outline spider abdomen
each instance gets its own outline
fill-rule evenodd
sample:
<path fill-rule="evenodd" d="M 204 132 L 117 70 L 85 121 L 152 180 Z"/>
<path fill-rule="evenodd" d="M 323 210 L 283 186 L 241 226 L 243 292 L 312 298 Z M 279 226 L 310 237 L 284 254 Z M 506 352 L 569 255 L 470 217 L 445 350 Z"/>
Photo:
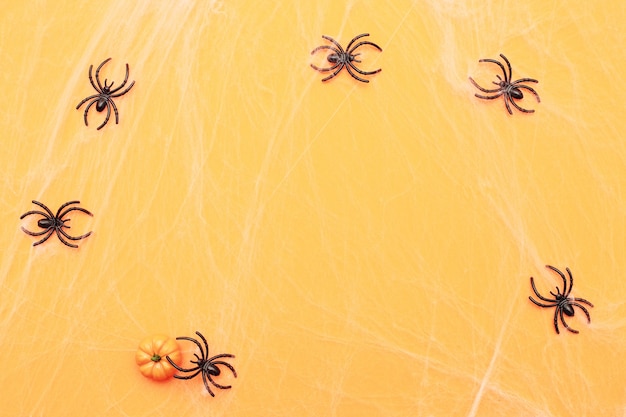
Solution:
<path fill-rule="evenodd" d="M 511 87 L 509 91 L 511 97 L 515 99 L 523 99 L 523 97 L 524 97 L 522 92 L 519 88 L 515 87 Z"/>
<path fill-rule="evenodd" d="M 45 229 L 52 228 L 56 228 L 61 226 L 68 227 L 66 226 L 65 226 L 63 221 L 60 221 L 56 219 L 49 219 L 45 218 L 47 219 L 39 219 L 37 223 L 38 227 Z"/>
<path fill-rule="evenodd" d="M 575 312 L 573 306 L 568 302 L 564 302 L 561 307 L 564 314 L 569 317 L 574 316 Z"/>
<path fill-rule="evenodd" d="M 333 54 L 328 55 L 327 60 L 331 63 L 335 64 L 340 63 L 346 64 L 349 62 L 354 60 L 356 58 L 352 55 L 331 53 Z"/>
<path fill-rule="evenodd" d="M 207 363 L 204 368 L 205 372 L 213 376 L 219 376 L 221 372 L 220 373 L 220 369 L 216 366 L 210 363 Z"/>
<path fill-rule="evenodd" d="M 49 228 L 54 226 L 54 222 L 48 219 L 39 219 L 37 223 L 38 227 L 45 229 Z"/>
<path fill-rule="evenodd" d="M 104 97 L 102 97 L 98 99 L 98 101 L 96 105 L 96 109 L 98 112 L 102 112 L 107 106 L 107 99 Z"/>

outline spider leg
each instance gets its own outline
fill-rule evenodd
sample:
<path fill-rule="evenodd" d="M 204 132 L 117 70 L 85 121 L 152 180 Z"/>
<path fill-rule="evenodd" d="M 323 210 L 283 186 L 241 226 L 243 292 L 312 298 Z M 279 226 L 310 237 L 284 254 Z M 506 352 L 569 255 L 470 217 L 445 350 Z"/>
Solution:
<path fill-rule="evenodd" d="M 88 97 L 83 100 L 77 105 L 76 109 L 78 109 L 86 102 L 92 99 L 96 99 L 95 102 L 100 96 L 100 94 L 96 94 L 98 95 L 93 95 Z"/>
<path fill-rule="evenodd" d="M 237 375 L 237 374 L 233 366 L 230 364 L 226 362 L 222 361 L 214 361 L 213 364 L 218 364 L 223 365 L 230 369 L 236 379 Z M 231 357 L 235 357 L 233 356 L 231 355 Z"/>
<path fill-rule="evenodd" d="M 116 122 L 116 124 L 119 124 L 119 119 L 118 110 L 113 100 L 111 99 L 108 100 L 112 106 L 114 110 Z"/>
<path fill-rule="evenodd" d="M 333 51 L 334 53 L 339 55 L 344 53 L 343 51 L 328 45 L 322 45 L 315 48 L 311 51 L 311 55 L 314 55 L 317 51 L 327 49 Z"/>
<path fill-rule="evenodd" d="M 479 62 L 486 62 L 493 63 L 499 66 L 504 74 L 505 82 L 509 82 L 509 79 L 507 75 L 506 71 L 504 67 L 499 61 L 491 59 L 480 59 Z"/>
<path fill-rule="evenodd" d="M 316 48 L 311 52 L 311 56 L 312 55 L 316 52 L 323 49 L 328 49 L 332 51 L 336 54 L 343 54 L 344 52 L 337 50 L 337 49 L 327 45 L 323 45 Z M 339 62 L 337 64 L 329 68 L 322 68 L 318 67 L 313 64 L 310 64 L 312 68 L 316 70 L 321 72 L 330 71 L 334 69 L 343 63 Z"/>
<path fill-rule="evenodd" d="M 90 82 L 92 86 L 98 93 L 102 93 L 102 88 L 98 86 L 94 83 L 92 75 L 93 65 L 90 65 L 89 70 L 89 74 L 88 72 Z"/>
<path fill-rule="evenodd" d="M 227 386 L 222 385 L 215 382 L 210 374 L 206 374 L 207 379 L 215 386 L 218 388 L 223 389 L 229 389 L 232 387 L 231 385 Z"/>
<path fill-rule="evenodd" d="M 133 86 L 134 86 L 135 82 L 134 80 L 123 92 L 115 94 L 112 94 L 111 97 L 117 97 L 121 96 L 125 94 L 129 91 L 130 91 Z M 118 91 L 119 89 L 119 88 L 115 90 L 113 91 Z"/>
<path fill-rule="evenodd" d="M 63 208 L 67 207 L 69 205 L 76 204 L 80 204 L 80 201 L 69 201 L 60 206 L 57 212 L 55 217 L 60 219 L 63 216 L 60 216 L 60 214 Z"/>
<path fill-rule="evenodd" d="M 583 306 L 581 304 L 572 302 L 571 305 L 574 306 L 578 307 L 584 312 L 588 319 L 588 323 L 592 322 L 591 321 L 590 315 L 587 309 Z"/>
<path fill-rule="evenodd" d="M 174 379 L 175 378 L 183 380 L 187 380 L 192 379 L 202 372 L 202 370 L 200 369 L 192 375 L 174 375 Z"/>
<path fill-rule="evenodd" d="M 568 326 L 564 318 L 564 314 L 562 309 L 560 309 L 560 315 L 561 321 L 566 328 L 571 332 L 576 334 L 580 332 L 579 331 L 571 328 Z"/>
<path fill-rule="evenodd" d="M 169 358 L 169 356 L 166 356 L 167 361 L 176 369 L 181 372 L 187 372 L 185 373 L 192 372 L 196 371 L 198 370 L 200 371 L 203 370 L 199 367 L 190 368 L 190 369 L 183 368 L 178 365 Z M 197 375 L 197 373 L 192 376 L 192 377 L 196 375 Z M 184 378 L 180 378 L 178 379 L 182 379 Z M 189 380 L 191 378 L 190 376 Z"/>
<path fill-rule="evenodd" d="M 332 67 L 328 68 L 322 68 L 318 67 L 313 64 L 310 64 L 312 68 L 318 71 L 323 72 L 331 71 L 338 67 L 338 66 L 342 65 L 342 63 L 338 63 Z"/>
<path fill-rule="evenodd" d="M 510 99 L 510 101 L 516 109 L 517 109 L 522 112 L 527 113 L 533 113 L 536 111 L 533 109 L 525 109 L 516 104 L 514 100 L 512 99 Z"/>
<path fill-rule="evenodd" d="M 107 104 L 106 106 L 107 110 L 107 114 L 104 121 L 102 123 L 97 129 L 98 130 L 105 126 L 108 121 L 110 117 L 111 109 L 110 103 L 113 102 L 109 99 L 107 99 Z M 117 112 L 116 110 L 116 114 L 117 116 Z"/>
<path fill-rule="evenodd" d="M 512 79 L 512 68 L 510 63 L 506 57 L 502 54 L 500 54 L 500 55 L 506 63 L 508 67 L 509 71 L 509 77 L 504 81 L 510 82 Z M 505 79 L 506 77 L 506 72 L 505 74 Z"/>
<path fill-rule="evenodd" d="M 66 224 L 67 221 L 71 221 L 71 219 L 65 219 L 60 221 L 62 222 L 61 228 L 66 228 L 70 229 L 72 227 L 67 225 Z"/>
<path fill-rule="evenodd" d="M 592 307 L 594 307 L 594 305 L 588 301 L 584 299 L 580 298 L 573 298 L 574 301 L 582 302 L 587 304 L 588 305 Z"/>
<path fill-rule="evenodd" d="M 359 35 L 358 35 L 352 39 L 349 43 L 346 48 L 346 51 L 357 49 L 358 45 L 353 48 L 351 48 L 352 44 L 359 39 L 363 37 L 369 36 L 369 33 L 364 33 Z M 383 50 L 378 47 L 381 51 Z M 376 46 L 377 48 L 377 45 L 373 45 Z"/>
<path fill-rule="evenodd" d="M 52 216 L 48 216 L 46 213 L 36 210 L 32 211 L 29 211 L 20 216 L 20 219 L 22 219 L 30 215 L 34 214 L 38 214 L 43 216 L 44 218 L 51 219 L 54 217 Z"/>
<path fill-rule="evenodd" d="M 530 296 L 529 297 L 528 297 L 530 300 L 531 301 L 538 306 L 546 308 L 554 307 L 555 306 L 559 304 L 553 304 L 549 305 L 540 303 L 535 300 Z"/>
<path fill-rule="evenodd" d="M 235 355 L 229 354 L 218 354 L 220 355 L 216 355 L 208 359 L 207 358 L 207 362 L 213 362 L 214 360 L 214 359 L 226 357 L 233 358 L 235 358 Z"/>
<path fill-rule="evenodd" d="M 533 88 L 527 86 L 523 86 L 523 85 L 521 86 L 515 86 L 519 89 L 525 89 L 529 91 L 533 94 L 534 94 L 537 100 L 537 102 L 540 102 L 540 98 L 538 94 Z"/>
<path fill-rule="evenodd" d="M 175 339 L 180 340 L 185 340 L 190 341 L 197 345 L 200 350 L 202 359 L 200 360 L 203 361 L 207 358 L 204 351 L 203 348 L 197 340 L 190 337 L 178 337 Z"/>
<path fill-rule="evenodd" d="M 378 73 L 382 71 L 382 69 L 378 69 L 373 71 L 365 71 L 361 70 L 355 66 L 355 65 L 350 62 L 348 62 L 348 64 L 351 68 L 355 70 L 359 73 L 363 75 L 370 75 Z"/>
<path fill-rule="evenodd" d="M 567 297 L 569 296 L 573 288 L 573 276 L 569 268 L 567 267 L 566 266 L 566 270 L 570 279 L 570 285 L 569 290 L 565 290 L 567 289 L 566 285 L 564 288 L 564 296 Z M 564 275 L 562 274 L 561 274 L 562 276 Z"/>
<path fill-rule="evenodd" d="M 470 77 L 469 78 L 470 82 L 477 88 L 482 91 L 488 93 L 496 93 L 501 91 L 501 88 L 491 90 L 487 89 L 484 88 L 480 86 Z"/>
<path fill-rule="evenodd" d="M 561 319 L 565 325 L 565 323 L 563 319 L 563 313 L 561 309 L 557 306 L 556 310 L 555 308 L 554 320 L 554 324 L 557 334 L 561 334 L 560 333 L 558 326 L 558 322 L 557 320 L 559 311 L 561 311 Z M 566 326 L 567 328 L 567 325 Z"/>
<path fill-rule="evenodd" d="M 345 52 L 342 46 L 335 40 L 329 36 L 323 35 L 321 37 L 331 42 L 337 47 L 340 52 L 341 53 L 345 53 Z"/>
<path fill-rule="evenodd" d="M 55 230 L 60 241 L 67 246 L 74 248 L 78 248 L 78 245 L 72 244 L 63 239 L 63 235 L 68 236 L 68 235 L 59 228 L 55 228 L 54 230 Z"/>
<path fill-rule="evenodd" d="M 544 297 L 540 294 L 536 288 L 533 277 L 530 278 L 532 288 L 535 293 L 537 296 L 539 298 L 544 301 L 550 302 L 551 303 L 555 301 L 553 300 L 551 300 Z"/>
<path fill-rule="evenodd" d="M 92 233 L 91 231 L 85 234 L 78 236 L 75 237 L 71 236 L 65 232 L 65 231 L 58 227 L 57 232 L 59 232 L 68 239 L 73 240 L 80 240 L 85 238 L 91 235 Z"/>
<path fill-rule="evenodd" d="M 509 113 L 510 114 L 512 115 L 513 113 L 510 107 L 509 102 L 509 101 L 513 103 L 516 107 L 518 107 L 512 100 L 508 94 L 504 94 L 504 102 L 507 109 Z"/>
<path fill-rule="evenodd" d="M 535 79 L 527 78 L 524 78 L 517 80 L 514 82 L 509 83 L 512 85 L 516 85 L 523 82 L 531 82 L 538 83 L 539 81 Z"/>
<path fill-rule="evenodd" d="M 54 228 L 49 228 L 47 229 L 48 233 L 45 237 L 37 242 L 34 243 L 33 246 L 36 246 L 40 244 L 45 242 L 52 234 L 54 232 Z"/>
<path fill-rule="evenodd" d="M 205 354 L 201 355 L 203 356 L 203 359 L 208 357 L 209 353 L 209 346 L 207 341 L 205 337 L 198 331 L 194 332 L 198 335 L 203 342 L 206 349 Z"/>
<path fill-rule="evenodd" d="M 88 112 L 91 106 L 96 103 L 98 102 L 98 96 L 96 96 L 91 103 L 88 104 L 85 110 L 84 115 L 84 121 L 86 126 L 88 126 L 87 118 Z"/>
<path fill-rule="evenodd" d="M 563 295 L 566 297 L 568 296 L 570 291 L 567 290 L 567 281 L 565 275 L 558 269 L 552 266 L 546 264 L 546 268 L 550 269 L 558 274 L 562 279 L 564 283 Z M 565 268 L 568 273 L 570 277 L 571 284 L 573 287 L 573 278 L 569 269 L 570 268 Z M 557 291 L 559 291 L 558 288 L 557 286 Z"/>
<path fill-rule="evenodd" d="M 42 203 L 39 202 L 35 200 L 32 200 L 32 203 L 39 206 L 44 209 L 47 213 L 49 213 L 51 217 L 55 217 L 54 216 L 51 210 L 46 206 Z"/>
<path fill-rule="evenodd" d="M 107 62 L 111 60 L 111 58 L 108 58 L 101 63 L 96 70 L 95 77 L 99 87 L 100 87 L 100 90 L 96 90 L 101 92 L 103 89 L 99 79 L 99 73 L 101 69 Z M 105 84 L 106 86 L 106 82 L 105 80 Z"/>
<path fill-rule="evenodd" d="M 356 75 L 351 69 L 352 66 L 348 65 L 346 65 L 346 68 L 348 72 L 351 76 L 359 81 L 367 83 L 369 83 L 369 80 L 364 79 Z"/>
<path fill-rule="evenodd" d="M 484 99 L 490 100 L 495 99 L 503 95 L 505 93 L 501 92 L 500 93 L 494 96 L 487 96 L 481 95 L 476 93 L 475 96 L 479 98 Z"/>
<path fill-rule="evenodd" d="M 123 88 L 126 83 L 127 83 L 129 75 L 129 66 L 127 62 L 126 67 L 126 73 L 125 78 L 121 85 L 115 89 L 110 91 L 111 94 L 116 92 Z M 130 89 L 134 83 L 134 80 L 133 82 L 126 91 L 130 90 Z M 121 93 L 120 95 L 124 94 L 125 93 Z M 111 85 L 112 86 L 113 82 Z"/>
<path fill-rule="evenodd" d="M 46 233 L 51 229 L 50 227 L 43 230 L 44 231 L 36 232 L 32 232 L 28 230 L 23 227 L 21 227 L 22 231 L 31 236 L 40 236 Z"/>
<path fill-rule="evenodd" d="M 345 64 L 341 63 L 343 64 L 340 64 L 337 70 L 329 76 L 323 79 L 322 78 L 322 82 L 325 82 L 335 77 L 345 66 Z"/>
<path fill-rule="evenodd" d="M 73 207 L 71 208 L 70 208 L 64 212 L 59 216 L 56 217 L 60 220 L 62 220 L 69 212 L 74 211 L 79 211 L 88 214 L 88 215 L 93 217 L 93 214 L 87 210 L 83 208 L 79 207 Z"/>
<path fill-rule="evenodd" d="M 556 297 L 561 296 L 562 296 L 562 295 L 559 288 L 558 287 L 556 288 L 557 292 L 556 294 L 551 291 L 550 290 L 550 294 L 556 298 Z"/>
<path fill-rule="evenodd" d="M 351 54 L 358 48 L 361 46 L 365 45 L 369 45 L 372 46 L 382 52 L 382 48 L 379 46 L 371 42 L 367 41 L 364 41 L 359 43 L 352 48 L 350 50 L 350 46 L 347 47 L 348 53 Z"/>
<path fill-rule="evenodd" d="M 210 379 L 210 377 L 209 374 L 203 372 L 202 375 L 203 382 L 209 394 L 213 397 L 215 397 L 215 395 L 210 388 L 207 378 L 208 375 Z M 213 382 L 211 378 L 211 382 Z"/>

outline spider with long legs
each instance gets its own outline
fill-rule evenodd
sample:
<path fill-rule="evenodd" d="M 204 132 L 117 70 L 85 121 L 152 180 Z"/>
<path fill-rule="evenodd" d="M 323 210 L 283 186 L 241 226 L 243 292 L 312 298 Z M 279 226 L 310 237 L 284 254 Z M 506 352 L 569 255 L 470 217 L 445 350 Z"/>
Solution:
<path fill-rule="evenodd" d="M 533 277 L 530 278 L 532 289 L 538 298 L 549 304 L 540 303 L 529 296 L 530 301 L 539 306 L 545 308 L 549 308 L 556 307 L 554 317 L 554 326 L 558 335 L 559 331 L 557 318 L 559 317 L 566 329 L 573 333 L 579 333 L 579 331 L 569 327 L 565 321 L 564 315 L 571 317 L 575 315 L 574 306 L 579 308 L 585 313 L 589 324 L 591 320 L 589 312 L 580 302 L 593 307 L 593 304 L 583 298 L 569 297 L 573 287 L 573 277 L 569 268 L 566 268 L 570 281 L 569 290 L 567 287 L 567 281 L 565 275 L 558 269 L 549 265 L 545 266 L 560 275 L 564 283 L 563 292 L 557 287 L 555 293 L 551 291 L 549 292 L 555 299 L 549 299 L 542 296 L 537 290 L 534 283 Z"/>
<path fill-rule="evenodd" d="M 130 85 L 124 90 L 119 92 L 127 83 L 129 75 L 129 67 L 126 63 L 126 72 L 125 79 L 119 87 L 112 89 L 114 83 L 113 81 L 109 84 L 106 78 L 103 86 L 99 78 L 99 73 L 101 69 L 112 58 L 108 58 L 97 67 L 95 74 L 95 84 L 92 75 L 93 64 L 89 67 L 89 79 L 92 86 L 98 93 L 88 97 L 83 100 L 77 105 L 76 109 L 78 109 L 85 103 L 91 100 L 84 112 L 84 121 L 86 126 L 88 126 L 87 116 L 89 110 L 93 104 L 96 104 L 96 110 L 101 113 L 106 107 L 107 111 L 106 119 L 103 122 L 96 130 L 100 130 L 109 120 L 111 112 L 111 107 L 114 109 L 116 124 L 119 124 L 119 119 L 118 110 L 113 99 L 121 96 L 127 93 L 134 85 L 136 81 L 132 81 Z"/>
<path fill-rule="evenodd" d="M 187 369 L 179 366 L 166 356 L 167 361 L 180 372 L 193 374 L 189 375 L 174 375 L 175 378 L 184 380 L 191 379 L 200 374 L 206 388 L 210 395 L 214 397 L 215 395 L 210 388 L 209 383 L 220 389 L 230 389 L 232 386 L 226 386 L 216 383 L 212 377 L 218 376 L 222 373 L 217 365 L 221 365 L 230 369 L 236 379 L 237 374 L 233 366 L 226 362 L 215 359 L 224 358 L 234 358 L 235 356 L 231 354 L 219 354 L 209 358 L 209 347 L 206 339 L 200 332 L 196 331 L 203 343 L 204 348 L 199 341 L 190 337 L 177 337 L 177 340 L 186 340 L 192 342 L 197 345 L 200 350 L 200 355 L 194 353 L 196 360 L 189 361 L 197 366 Z"/>
<path fill-rule="evenodd" d="M 491 100 L 503 96 L 505 105 L 510 115 L 514 114 L 513 113 L 509 103 L 513 105 L 518 110 L 525 113 L 532 113 L 536 110 L 529 110 L 521 107 L 513 100 L 520 100 L 524 98 L 522 89 L 527 90 L 534 94 L 538 102 L 540 102 L 540 97 L 534 89 L 522 83 L 529 83 L 527 82 L 538 83 L 537 79 L 523 78 L 512 82 L 512 68 L 510 63 L 504 55 L 500 53 L 500 57 L 506 62 L 508 69 L 508 74 L 501 62 L 491 59 L 480 59 L 479 62 L 487 62 L 496 64 L 500 67 L 504 75 L 504 79 L 497 75 L 499 82 L 493 81 L 493 84 L 497 85 L 498 89 L 486 89 L 480 86 L 470 77 L 468 78 L 474 86 L 483 92 L 496 95 L 490 96 L 481 95 L 476 93 L 475 96 L 482 99 Z"/>
<path fill-rule="evenodd" d="M 39 206 L 45 210 L 45 212 L 38 210 L 29 211 L 23 214 L 20 219 L 36 214 L 44 217 L 38 220 L 37 226 L 45 230 L 38 232 L 32 232 L 23 227 L 21 227 L 24 232 L 31 236 L 40 236 L 45 235 L 42 239 L 34 243 L 33 247 L 43 243 L 55 232 L 61 242 L 67 246 L 78 249 L 78 245 L 70 243 L 65 239 L 76 241 L 87 237 L 91 235 L 91 231 L 80 236 L 71 236 L 62 229 L 71 227 L 65 224 L 65 223 L 72 219 L 63 219 L 67 214 L 73 211 L 79 211 L 92 216 L 94 215 L 84 208 L 78 207 L 71 207 L 63 211 L 67 207 L 74 204 L 80 204 L 80 201 L 70 201 L 60 206 L 55 216 L 48 207 L 37 201 L 33 200 L 32 203 Z"/>
<path fill-rule="evenodd" d="M 349 74 L 355 79 L 368 84 L 370 80 L 357 76 L 354 71 L 362 75 L 370 75 L 378 73 L 383 69 L 379 69 L 372 71 L 363 71 L 355 66 L 354 62 L 358 63 L 362 62 L 356 58 L 360 53 L 354 53 L 356 49 L 364 45 L 370 45 L 382 52 L 382 48 L 375 44 L 369 41 L 362 41 L 353 46 L 352 45 L 359 39 L 370 34 L 364 33 L 353 38 L 344 50 L 338 42 L 329 36 L 322 35 L 323 38 L 333 43 L 335 47 L 327 45 L 317 46 L 311 53 L 311 55 L 315 54 L 317 51 L 327 49 L 333 51 L 326 58 L 329 63 L 334 65 L 327 68 L 322 68 L 310 63 L 310 66 L 318 71 L 323 72 L 335 71 L 332 74 L 322 79 L 322 83 L 335 77 L 345 67 Z"/>

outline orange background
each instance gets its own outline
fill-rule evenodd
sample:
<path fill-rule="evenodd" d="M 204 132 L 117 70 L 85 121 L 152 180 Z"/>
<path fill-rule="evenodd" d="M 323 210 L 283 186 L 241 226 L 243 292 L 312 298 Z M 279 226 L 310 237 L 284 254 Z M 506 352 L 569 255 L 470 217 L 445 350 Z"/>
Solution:
<path fill-rule="evenodd" d="M 625 2 L 383 1 L 154 1 L 5 2 L 0 20 L 1 103 L 0 360 L 2 416 L 524 416 L 626 416 L 626 282 L 625 55 Z M 147 335 L 192 336 L 197 329 L 207 337 L 213 354 L 231 352 L 238 379 L 225 372 L 216 381 L 234 388 L 207 395 L 200 379 L 156 383 L 141 376 L 134 362 L 135 347 Z M 323 62 L 325 53 L 309 54 L 328 34 L 344 45 L 363 31 L 384 50 L 361 47 L 362 70 L 384 69 L 364 85 L 344 72 L 327 84 L 308 64 Z M 537 113 L 508 115 L 502 102 L 476 99 L 469 75 L 486 87 L 500 71 L 478 59 L 496 58 L 503 52 L 513 64 L 513 78 L 536 78 L 541 104 L 528 94 L 519 104 Z M 544 265 L 571 268 L 575 279 L 572 295 L 594 302 L 589 325 L 580 310 L 567 322 L 581 334 L 553 331 L 553 309 L 540 309 L 529 302 L 531 275 L 544 296 L 563 282 Z M 94 232 L 73 250 L 54 237 L 38 247 L 19 227 L 37 228 L 35 216 L 19 221 L 35 199 L 55 210 L 65 201 L 78 200 L 94 217 L 72 211 L 69 233 Z M 121 83 L 128 62 L 135 87 L 116 100 L 121 122 L 95 130 L 105 116 L 91 108 L 88 128 L 76 104 L 93 93 L 87 70 L 112 56 L 100 76 Z M 180 344 L 190 360 L 194 345 Z"/>

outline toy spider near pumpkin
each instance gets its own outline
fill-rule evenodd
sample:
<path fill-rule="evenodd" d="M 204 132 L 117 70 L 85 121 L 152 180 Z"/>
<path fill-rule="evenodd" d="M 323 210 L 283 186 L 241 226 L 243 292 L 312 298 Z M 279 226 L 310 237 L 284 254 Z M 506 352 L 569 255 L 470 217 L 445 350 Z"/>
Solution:
<path fill-rule="evenodd" d="M 558 317 L 567 330 L 573 333 L 579 333 L 579 331 L 569 327 L 564 318 L 564 315 L 572 318 L 575 314 L 574 307 L 578 307 L 586 315 L 589 324 L 591 320 L 589 312 L 581 303 L 586 304 L 591 307 L 594 307 L 592 303 L 584 299 L 570 296 L 573 286 L 573 277 L 569 268 L 566 268 L 570 281 L 569 290 L 565 275 L 558 269 L 550 265 L 546 265 L 547 268 L 557 273 L 562 279 L 564 284 L 563 293 L 557 286 L 556 293 L 550 291 L 550 294 L 555 298 L 551 299 L 542 296 L 536 289 L 533 277 L 530 278 L 532 288 L 536 296 L 541 300 L 547 302 L 547 304 L 541 303 L 529 296 L 530 301 L 536 305 L 543 308 L 555 308 L 554 319 L 554 328 L 559 335 Z"/>
<path fill-rule="evenodd" d="M 491 59 L 480 59 L 479 62 L 484 62 L 493 63 L 499 66 L 503 73 L 504 79 L 497 75 L 498 81 L 492 81 L 499 88 L 493 89 L 487 89 L 480 86 L 469 76 L 469 81 L 482 92 L 495 95 L 487 96 L 475 93 L 475 96 L 482 99 L 491 100 L 496 99 L 502 96 L 507 110 L 511 116 L 513 113 L 509 103 L 518 110 L 525 113 L 532 113 L 536 110 L 529 110 L 521 107 L 514 101 L 523 99 L 524 95 L 522 89 L 526 90 L 535 95 L 537 102 L 540 102 L 540 98 L 536 91 L 529 86 L 522 83 L 538 83 L 537 79 L 523 78 L 512 82 L 512 68 L 510 63 L 504 55 L 500 53 L 500 57 L 506 62 L 508 69 L 508 73 L 503 65 L 499 61 Z"/>
<path fill-rule="evenodd" d="M 182 362 L 182 354 L 179 346 L 176 340 L 166 335 L 158 334 L 146 338 L 142 340 L 135 355 L 135 359 L 140 371 L 145 377 L 159 381 L 162 381 L 172 377 L 177 371 L 171 364 L 178 364 Z M 168 356 L 168 360 L 164 359 Z"/>
<path fill-rule="evenodd" d="M 39 206 L 46 211 L 35 210 L 29 211 L 23 214 L 20 218 L 21 219 L 31 215 L 39 215 L 43 217 L 37 221 L 37 226 L 45 230 L 37 232 L 30 231 L 23 227 L 20 228 L 27 234 L 31 236 L 40 236 L 45 235 L 42 239 L 34 243 L 33 246 L 36 246 L 45 242 L 55 232 L 61 242 L 67 246 L 78 249 L 78 245 L 70 243 L 65 239 L 75 241 L 80 240 L 91 235 L 91 231 L 85 234 L 78 236 L 71 236 L 63 230 L 71 228 L 65 223 L 72 219 L 65 219 L 66 215 L 73 211 L 80 211 L 90 216 L 94 216 L 90 211 L 80 207 L 70 207 L 63 211 L 68 206 L 76 204 L 80 204 L 80 201 L 70 201 L 60 206 L 55 216 L 45 204 L 32 199 L 32 203 Z"/>
<path fill-rule="evenodd" d="M 127 93 L 134 85 L 136 81 L 132 81 L 130 85 L 124 90 L 119 92 L 127 83 L 129 75 L 129 67 L 126 63 L 126 73 L 124 81 L 117 88 L 113 88 L 114 83 L 113 81 L 109 84 L 107 78 L 102 85 L 99 76 L 100 70 L 112 58 L 108 58 L 101 63 L 97 68 L 95 74 L 95 84 L 92 75 L 93 64 L 89 67 L 89 79 L 92 86 L 96 90 L 97 94 L 88 97 L 83 100 L 77 105 L 76 109 L 79 109 L 84 103 L 89 102 L 84 111 L 84 121 L 86 126 L 88 126 L 87 116 L 90 108 L 95 104 L 97 112 L 102 112 L 106 107 L 107 113 L 105 119 L 97 129 L 99 130 L 106 125 L 110 117 L 112 107 L 114 111 L 116 124 L 119 124 L 119 117 L 118 110 L 113 98 L 119 97 Z"/>
<path fill-rule="evenodd" d="M 236 378 L 237 374 L 233 366 L 226 362 L 218 359 L 223 358 L 234 358 L 235 356 L 231 354 L 218 354 L 209 358 L 209 348 L 207 340 L 200 332 L 195 331 L 202 341 L 202 344 L 196 339 L 189 337 L 177 337 L 177 340 L 185 340 L 193 343 L 200 349 L 200 355 L 194 353 L 196 360 L 189 361 L 196 366 L 189 368 L 184 368 L 180 366 L 172 359 L 168 356 L 166 356 L 167 361 L 177 370 L 188 375 L 174 375 L 174 378 L 186 380 L 201 375 L 203 381 L 206 389 L 211 396 L 215 396 L 210 387 L 209 383 L 220 389 L 231 389 L 230 385 L 226 386 L 216 383 L 213 378 L 220 375 L 221 371 L 218 365 L 228 368 Z"/>

